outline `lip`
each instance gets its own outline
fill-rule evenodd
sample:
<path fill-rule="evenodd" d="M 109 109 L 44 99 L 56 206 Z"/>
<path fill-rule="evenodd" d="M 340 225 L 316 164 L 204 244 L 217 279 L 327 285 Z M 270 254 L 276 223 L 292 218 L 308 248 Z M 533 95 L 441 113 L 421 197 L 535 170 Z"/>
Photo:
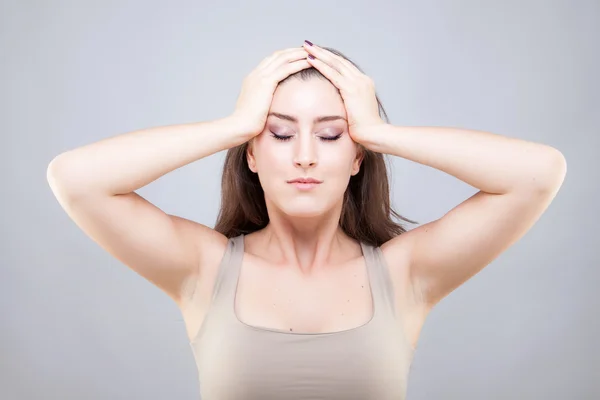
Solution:
<path fill-rule="evenodd" d="M 314 188 L 323 182 L 316 179 L 308 177 L 309 178 L 298 178 L 286 181 L 288 182 L 288 183 L 293 185 L 299 190 L 309 190 Z"/>
<path fill-rule="evenodd" d="M 323 182 L 314 178 L 308 177 L 303 177 L 301 178 L 297 178 L 290 180 L 286 181 L 289 183 L 312 184 L 318 184 Z"/>

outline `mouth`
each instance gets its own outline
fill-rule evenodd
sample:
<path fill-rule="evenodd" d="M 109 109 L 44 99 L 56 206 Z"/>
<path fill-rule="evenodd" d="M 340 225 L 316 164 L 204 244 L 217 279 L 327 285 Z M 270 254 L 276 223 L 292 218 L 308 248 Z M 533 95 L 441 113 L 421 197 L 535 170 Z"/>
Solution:
<path fill-rule="evenodd" d="M 317 179 L 308 177 L 309 178 L 298 178 L 286 181 L 289 183 L 311 183 L 318 184 L 323 182 Z"/>
<path fill-rule="evenodd" d="M 313 188 L 317 186 L 322 183 L 322 181 L 312 178 L 295 178 L 297 179 L 288 180 L 287 183 L 294 185 L 297 189 L 304 190 L 308 190 Z"/>

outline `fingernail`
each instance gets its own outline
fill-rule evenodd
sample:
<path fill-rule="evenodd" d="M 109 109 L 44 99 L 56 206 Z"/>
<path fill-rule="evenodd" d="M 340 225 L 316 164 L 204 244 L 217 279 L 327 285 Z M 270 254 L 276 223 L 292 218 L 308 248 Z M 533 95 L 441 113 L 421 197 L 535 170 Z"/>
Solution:
<path fill-rule="evenodd" d="M 306 40 L 305 41 L 308 45 L 313 46 L 313 43 L 309 42 L 311 41 Z"/>
<path fill-rule="evenodd" d="M 311 59 L 313 59 L 314 61 L 315 57 L 313 55 L 309 54 L 308 53 L 308 58 Z"/>

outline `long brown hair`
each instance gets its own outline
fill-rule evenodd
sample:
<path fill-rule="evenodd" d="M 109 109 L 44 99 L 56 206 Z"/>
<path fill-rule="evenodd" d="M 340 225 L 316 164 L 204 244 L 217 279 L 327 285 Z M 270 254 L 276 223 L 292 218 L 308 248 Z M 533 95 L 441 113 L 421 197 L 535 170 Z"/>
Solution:
<path fill-rule="evenodd" d="M 345 233 L 356 240 L 375 246 L 379 246 L 396 236 L 407 231 L 402 223 L 393 218 L 414 224 L 418 223 L 400 215 L 391 207 L 387 165 L 383 154 L 371 151 L 363 147 L 364 156 L 358 173 L 350 178 L 349 184 L 345 193 L 339 224 Z M 228 150 L 223 167 L 221 205 L 216 224 L 214 229 L 229 238 L 242 234 L 247 234 L 264 228 L 269 221 L 263 190 L 257 175 L 249 169 L 246 156 L 248 142 Z M 315 68 L 311 67 L 292 74 L 278 84 L 280 85 L 290 79 L 299 79 L 305 81 L 315 78 L 328 79 Z M 376 94 L 380 117 L 389 124 L 389 117 Z M 362 72 L 361 68 L 337 50 L 329 47 L 323 47 L 329 51 L 349 61 Z"/>

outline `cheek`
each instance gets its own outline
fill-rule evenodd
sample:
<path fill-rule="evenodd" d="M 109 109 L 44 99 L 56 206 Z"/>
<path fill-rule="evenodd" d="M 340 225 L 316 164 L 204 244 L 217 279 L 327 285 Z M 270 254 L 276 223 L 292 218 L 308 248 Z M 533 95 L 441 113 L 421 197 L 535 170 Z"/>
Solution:
<path fill-rule="evenodd" d="M 255 154 L 256 162 L 259 171 L 263 174 L 267 173 L 271 174 L 280 170 L 280 167 L 291 162 L 288 148 L 280 145 L 272 140 L 268 140 L 266 139 L 258 146 Z"/>
<path fill-rule="evenodd" d="M 272 194 L 273 192 L 281 183 L 290 178 L 291 158 L 292 156 L 289 149 L 269 138 L 265 140 L 256 147 L 255 155 L 255 159 L 258 176 L 264 191 Z M 293 176 L 293 171 L 291 171 Z"/>
<path fill-rule="evenodd" d="M 344 176 L 351 173 L 352 168 L 356 155 L 356 151 L 352 144 L 344 144 L 345 145 L 337 147 L 334 149 L 324 149 L 320 158 L 321 164 L 329 170 L 336 173 L 336 175 Z"/>

